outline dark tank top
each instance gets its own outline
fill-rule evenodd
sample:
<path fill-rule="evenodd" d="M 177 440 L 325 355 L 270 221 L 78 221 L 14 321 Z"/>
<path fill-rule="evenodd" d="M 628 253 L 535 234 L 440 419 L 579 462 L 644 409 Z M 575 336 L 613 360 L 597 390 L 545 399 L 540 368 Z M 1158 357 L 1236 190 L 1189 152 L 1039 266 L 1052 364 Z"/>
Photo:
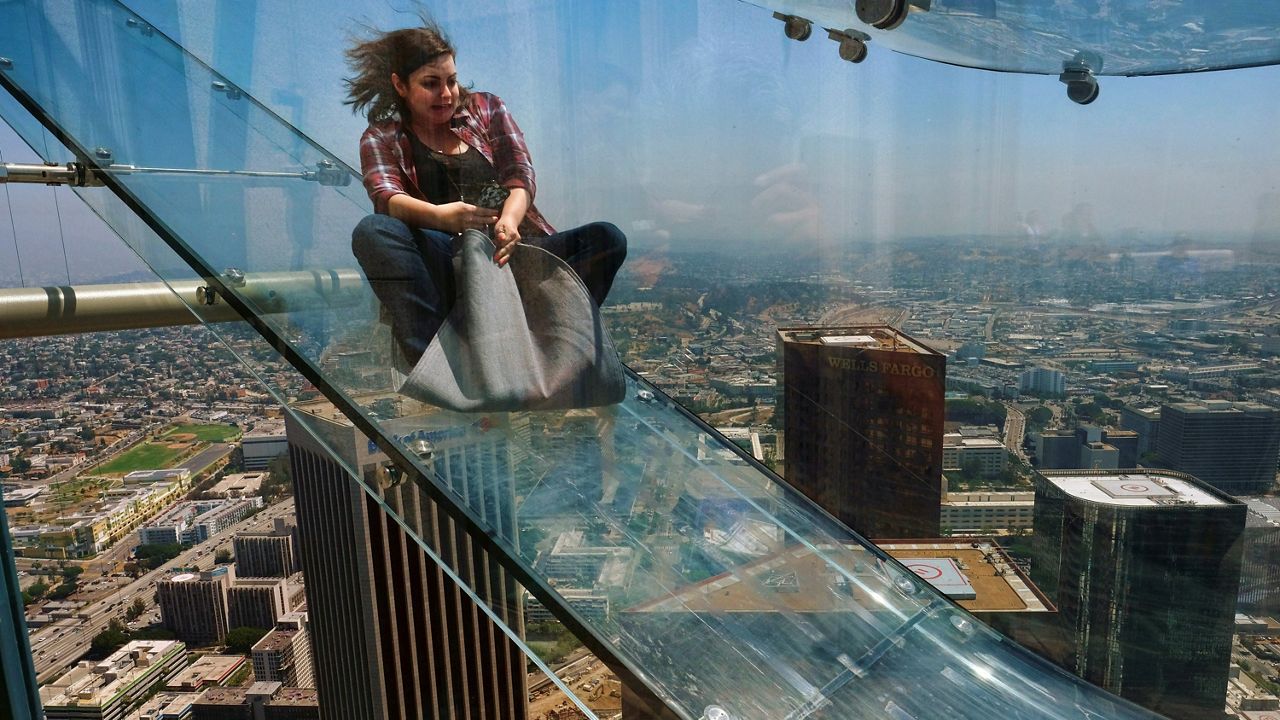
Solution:
<path fill-rule="evenodd" d="M 464 152 L 456 155 L 441 153 L 429 148 L 410 131 L 410 137 L 419 188 L 432 204 L 443 204 L 459 201 L 476 204 L 485 186 L 499 184 L 497 171 L 479 151 L 469 145 L 464 145 Z M 545 233 L 526 216 L 520 225 L 519 232 L 523 238 L 545 237 Z"/>
<path fill-rule="evenodd" d="M 413 133 L 409 133 L 412 146 L 419 187 L 429 201 L 434 204 L 444 204 L 457 201 L 475 203 L 485 185 L 498 184 L 498 173 L 482 154 L 469 145 L 464 145 L 464 152 L 455 156 L 435 151 L 423 144 Z"/>

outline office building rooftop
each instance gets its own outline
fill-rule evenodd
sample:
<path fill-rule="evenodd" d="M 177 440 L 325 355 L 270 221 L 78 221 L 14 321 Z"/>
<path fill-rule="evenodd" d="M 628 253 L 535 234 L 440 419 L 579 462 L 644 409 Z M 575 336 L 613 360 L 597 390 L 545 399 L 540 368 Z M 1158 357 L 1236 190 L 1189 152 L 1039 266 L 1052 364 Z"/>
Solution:
<path fill-rule="evenodd" d="M 1189 505 L 1218 506 L 1228 504 L 1215 493 L 1189 481 L 1189 477 L 1174 473 L 1144 472 L 1119 473 L 1106 475 L 1081 473 L 1077 474 L 1069 472 L 1044 472 L 1047 480 L 1070 495 L 1090 502 L 1107 505 L 1145 507 Z"/>
<path fill-rule="evenodd" d="M 889 325 L 856 325 L 854 326 L 802 327 L 778 328 L 778 334 L 784 341 L 792 342 L 902 352 L 911 352 L 929 355 L 938 355 L 939 353 Z"/>
<path fill-rule="evenodd" d="M 937 539 L 928 540 L 886 541 L 879 543 L 880 547 L 938 590 L 971 612 L 1047 612 L 1053 610 L 1053 606 L 1034 584 L 999 546 L 987 540 L 963 540 Z"/>
<path fill-rule="evenodd" d="M 131 641 L 99 663 L 83 662 L 61 677 L 41 688 L 42 703 L 47 707 L 101 707 L 115 702 L 146 675 L 160 673 L 159 667 L 181 655 L 186 646 L 179 641 Z"/>

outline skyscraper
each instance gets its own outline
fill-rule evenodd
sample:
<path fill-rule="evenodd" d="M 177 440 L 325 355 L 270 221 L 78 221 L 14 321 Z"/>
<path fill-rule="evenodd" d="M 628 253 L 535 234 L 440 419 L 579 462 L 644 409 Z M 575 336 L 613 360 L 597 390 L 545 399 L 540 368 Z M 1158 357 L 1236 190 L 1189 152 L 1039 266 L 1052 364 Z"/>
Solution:
<path fill-rule="evenodd" d="M 160 607 L 163 624 L 181 640 L 192 645 L 218 644 L 224 642 L 228 630 L 227 603 L 227 588 L 234 579 L 234 571 L 229 567 L 220 567 L 213 570 L 199 573 L 183 572 L 157 582 L 155 598 Z"/>
<path fill-rule="evenodd" d="M 1036 367 L 1025 371 L 1019 376 L 1019 391 L 1026 393 L 1034 393 L 1041 396 L 1060 397 L 1065 394 L 1065 376 L 1063 372 L 1049 368 Z"/>
<path fill-rule="evenodd" d="M 22 598 L 15 566 L 12 542 L 5 511 L 0 506 L 0 718 L 16 720 L 37 720 L 41 714 L 35 671 L 27 635 Z"/>
<path fill-rule="evenodd" d="M 527 713 L 526 657 L 417 543 L 425 542 L 512 628 L 523 631 L 517 584 L 469 536 L 411 481 L 404 481 L 382 453 L 326 402 L 296 407 L 307 416 L 307 427 L 290 417 L 288 435 L 311 633 L 316 687 L 327 716 L 356 720 L 455 718 L 462 720 L 521 720 Z M 514 491 L 505 431 L 488 431 L 504 421 L 499 415 L 479 421 L 438 413 L 384 422 L 404 429 L 404 439 L 422 440 L 433 446 L 436 471 L 503 538 L 514 544 Z M 361 472 L 364 483 L 379 494 L 376 499 L 357 484 L 331 452 Z"/>
<path fill-rule="evenodd" d="M 783 415 L 786 480 L 856 531 L 873 538 L 936 537 L 939 532 L 943 454 L 945 356 L 889 326 L 867 326 L 778 329 L 779 378 L 783 379 L 779 409 Z"/>
<path fill-rule="evenodd" d="M 239 578 L 226 590 L 228 628 L 249 627 L 269 630 L 275 626 L 278 619 L 290 610 L 285 580 L 277 578 Z"/>
<path fill-rule="evenodd" d="M 237 534 L 233 541 L 236 566 L 238 575 L 246 577 L 287 577 L 299 569 L 295 551 L 295 528 L 286 524 L 284 518 L 277 518 L 272 529 L 266 532 Z"/>
<path fill-rule="evenodd" d="M 1233 495 L 1265 493 L 1274 485 L 1280 450 L 1280 411 L 1257 402 L 1200 401 L 1162 405 L 1158 449 L 1160 461 L 1163 466 L 1193 475 L 1207 483 Z"/>
<path fill-rule="evenodd" d="M 1166 471 L 1135 473 L 1078 470 L 1037 473 L 1032 579 L 1059 607 L 1059 619 L 1069 640 L 1052 659 L 1087 680 L 1169 717 L 1195 719 L 1220 716 L 1226 691 L 1240 571 L 1246 506 L 1186 474 Z"/>

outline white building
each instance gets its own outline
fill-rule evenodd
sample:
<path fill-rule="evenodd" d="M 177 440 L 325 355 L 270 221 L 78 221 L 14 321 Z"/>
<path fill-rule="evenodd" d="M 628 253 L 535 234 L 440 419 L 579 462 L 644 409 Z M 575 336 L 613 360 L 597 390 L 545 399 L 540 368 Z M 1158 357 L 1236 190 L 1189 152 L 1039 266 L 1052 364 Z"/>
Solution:
<path fill-rule="evenodd" d="M 950 529 L 953 535 L 984 534 L 1001 531 L 1018 531 L 1032 528 L 1034 517 L 1034 492 L 1016 492 L 948 493 L 944 498 L 941 508 L 940 526 Z"/>
<path fill-rule="evenodd" d="M 257 425 L 249 432 L 244 435 L 241 441 L 243 465 L 246 470 L 254 471 L 266 469 L 271 460 L 288 451 L 288 446 L 284 424 L 280 421 L 265 421 Z"/>
<path fill-rule="evenodd" d="M 1008 454 L 1004 445 L 997 439 L 990 437 L 965 437 L 958 433 L 946 433 L 943 438 L 943 471 L 958 471 L 972 464 L 978 465 L 981 478 L 997 478 L 1006 468 Z"/>
<path fill-rule="evenodd" d="M 132 641 L 101 662 L 82 662 L 60 678 L 42 687 L 40 693 L 46 720 L 122 720 L 148 696 L 151 689 L 161 685 L 186 664 L 185 645 L 177 641 Z"/>
<path fill-rule="evenodd" d="M 1065 395 L 1065 375 L 1060 371 L 1047 368 L 1036 367 L 1022 372 L 1019 381 L 1019 388 L 1021 392 L 1032 392 L 1042 395 L 1060 397 Z"/>

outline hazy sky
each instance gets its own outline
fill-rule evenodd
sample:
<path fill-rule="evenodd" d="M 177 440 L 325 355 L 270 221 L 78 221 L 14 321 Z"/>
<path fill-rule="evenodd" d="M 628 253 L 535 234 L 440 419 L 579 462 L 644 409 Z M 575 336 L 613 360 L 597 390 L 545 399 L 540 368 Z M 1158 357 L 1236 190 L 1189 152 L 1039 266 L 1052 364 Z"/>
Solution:
<path fill-rule="evenodd" d="M 848 239 L 883 241 L 902 236 L 1017 234 L 1029 226 L 1042 233 L 1081 232 L 1104 239 L 1132 236 L 1164 237 L 1183 232 L 1211 242 L 1220 236 L 1275 232 L 1280 224 L 1280 70 L 1269 68 L 1155 78 L 1103 78 L 1101 99 L 1087 107 L 1072 104 L 1056 78 L 974 71 L 911 58 L 874 46 L 862 65 L 845 64 L 819 29 L 807 43 L 788 41 L 768 11 L 733 0 L 636 0 L 553 2 L 518 0 L 500 14 L 462 0 L 426 4 L 454 37 L 462 80 L 503 97 L 525 130 L 539 174 L 539 206 L 560 227 L 598 219 L 615 220 L 639 246 L 667 243 L 672 247 L 822 247 L 834 252 Z M 347 162 L 358 166 L 356 142 L 365 122 L 342 105 L 343 49 L 362 23 L 379 27 L 408 24 L 410 3 L 371 3 L 353 15 L 349 1 L 238 2 L 239 17 L 212 14 L 229 5 L 167 0 L 136 0 L 128 4 Z M 10 187 L 0 205 L 0 282 L 16 285 L 12 217 L 27 277 L 64 283 L 68 264 L 77 283 L 137 267 L 65 192 L 59 201 L 69 254 L 66 264 L 48 189 Z M 30 152 L 5 131 L 0 144 L 5 160 L 31 159 Z M 342 231 L 322 241 L 342 244 Z M 176 5 L 185 13 L 176 21 L 169 8 Z"/>

